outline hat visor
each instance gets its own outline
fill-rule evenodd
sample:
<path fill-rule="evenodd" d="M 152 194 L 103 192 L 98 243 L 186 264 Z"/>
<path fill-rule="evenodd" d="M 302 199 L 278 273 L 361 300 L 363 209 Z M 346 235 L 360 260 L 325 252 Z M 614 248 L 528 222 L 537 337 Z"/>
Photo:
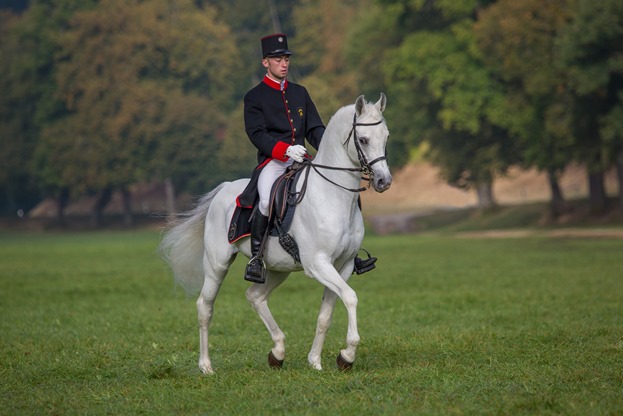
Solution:
<path fill-rule="evenodd" d="M 266 54 L 265 54 L 264 58 L 271 57 L 275 57 L 282 56 L 286 55 L 289 56 L 293 54 L 290 50 L 284 49 L 280 49 L 278 50 L 272 51 Z"/>

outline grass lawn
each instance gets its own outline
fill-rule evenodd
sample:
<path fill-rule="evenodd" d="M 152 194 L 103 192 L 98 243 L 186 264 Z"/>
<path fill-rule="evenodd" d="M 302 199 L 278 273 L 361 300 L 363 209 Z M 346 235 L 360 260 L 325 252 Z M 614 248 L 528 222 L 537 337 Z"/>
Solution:
<path fill-rule="evenodd" d="M 359 297 L 359 329 L 362 339 L 353 371 L 342 373 L 335 368 L 335 357 L 344 345 L 347 315 L 339 302 L 323 355 L 323 372 L 308 369 L 306 357 L 313 338 L 322 288 L 300 273 L 295 274 L 275 293 L 270 306 L 286 335 L 287 355 L 283 370 L 270 370 L 265 360 L 272 343 L 262 323 L 244 299 L 243 260 L 238 258 L 218 297 L 210 334 L 211 357 L 217 375 L 204 377 L 198 370 L 198 335 L 194 300 L 175 288 L 171 277 L 155 252 L 159 236 L 155 231 L 55 234 L 0 234 L 0 415 L 142 414 L 147 415 L 454 415 L 490 414 L 613 415 L 623 413 L 623 239 L 501 238 L 456 238 L 449 236 L 367 236 L 365 247 L 380 258 L 377 270 L 350 280 Z"/>

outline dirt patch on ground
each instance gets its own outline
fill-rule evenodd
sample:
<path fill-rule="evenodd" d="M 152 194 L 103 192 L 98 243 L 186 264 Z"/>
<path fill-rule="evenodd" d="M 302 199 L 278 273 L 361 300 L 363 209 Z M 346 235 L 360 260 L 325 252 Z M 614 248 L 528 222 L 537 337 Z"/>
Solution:
<path fill-rule="evenodd" d="M 474 207 L 478 202 L 474 191 L 466 191 L 450 186 L 440 178 L 439 169 L 427 163 L 409 164 L 394 174 L 394 180 L 390 189 L 381 195 L 372 190 L 362 193 L 364 212 L 369 214 L 405 212 L 426 212 L 434 209 Z M 497 203 L 504 205 L 542 202 L 550 200 L 550 193 L 546 175 L 535 170 L 524 170 L 517 168 L 511 168 L 506 176 L 496 179 L 494 183 L 494 197 Z M 571 200 L 587 197 L 588 191 L 586 168 L 579 165 L 571 165 L 565 171 L 560 180 L 560 185 L 565 199 Z M 613 170 L 606 174 L 605 183 L 607 194 L 613 196 L 618 194 L 616 174 Z"/>
<path fill-rule="evenodd" d="M 588 229 L 566 228 L 565 229 L 549 230 L 493 230 L 469 232 L 463 232 L 455 234 L 456 237 L 463 238 L 515 238 L 536 237 L 540 236 L 544 237 L 561 238 L 623 238 L 623 229 Z"/>
<path fill-rule="evenodd" d="M 451 211 L 471 209 L 477 207 L 477 198 L 474 191 L 467 191 L 450 186 L 440 177 L 439 169 L 427 163 L 410 164 L 394 174 L 394 180 L 390 189 L 381 195 L 372 190 L 362 193 L 363 212 L 369 225 L 379 234 L 411 233 L 425 231 L 418 228 L 419 218 L 444 211 Z M 545 207 L 542 219 L 535 222 L 535 226 L 545 225 L 574 227 L 581 224 L 592 229 L 569 229 L 552 231 L 540 230 L 498 230 L 460 233 L 459 236 L 469 237 L 514 238 L 545 234 L 555 237 L 620 237 L 623 231 L 600 228 L 621 223 L 621 212 L 617 209 L 593 219 L 587 207 L 576 207 L 554 221 L 546 216 Z M 517 168 L 511 168 L 506 176 L 497 179 L 494 184 L 494 197 L 499 206 L 508 207 L 525 204 L 544 203 L 550 200 L 550 191 L 547 176 L 535 170 L 524 170 Z M 571 202 L 578 202 L 588 196 L 587 171 L 582 165 L 571 165 L 564 172 L 559 181 L 564 198 Z M 615 170 L 606 173 L 605 182 L 607 195 L 614 197 L 618 194 L 618 184 Z"/>

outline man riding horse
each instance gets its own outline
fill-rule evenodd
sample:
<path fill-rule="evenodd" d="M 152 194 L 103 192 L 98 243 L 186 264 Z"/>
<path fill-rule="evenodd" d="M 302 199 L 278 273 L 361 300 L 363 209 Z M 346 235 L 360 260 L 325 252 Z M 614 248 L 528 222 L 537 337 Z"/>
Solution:
<path fill-rule="evenodd" d="M 264 283 L 264 263 L 262 259 L 261 247 L 269 224 L 269 209 L 270 193 L 275 180 L 285 172 L 295 161 L 300 162 L 309 157 L 305 147 L 305 139 L 317 150 L 326 129 L 309 94 L 303 86 L 288 81 L 287 77 L 291 52 L 288 48 L 286 34 L 275 34 L 261 38 L 262 56 L 262 65 L 268 70 L 263 80 L 244 96 L 244 114 L 245 130 L 253 145 L 257 148 L 258 165 L 253 172 L 250 183 L 242 194 L 238 197 L 237 204 L 241 207 L 255 208 L 252 218 L 251 231 L 251 245 L 252 257 L 247 265 L 244 278 L 249 281 L 257 283 Z M 360 274 L 373 269 L 376 258 L 363 259 L 355 257 L 355 271 Z"/>

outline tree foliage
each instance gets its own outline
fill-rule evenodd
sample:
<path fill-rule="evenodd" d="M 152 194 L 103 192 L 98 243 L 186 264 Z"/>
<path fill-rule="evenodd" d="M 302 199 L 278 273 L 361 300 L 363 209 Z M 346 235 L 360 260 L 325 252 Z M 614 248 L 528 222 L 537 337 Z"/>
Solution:
<path fill-rule="evenodd" d="M 59 4 L 49 1 L 41 1 L 34 4 L 22 15 L 18 17 L 7 12 L 0 13 L 0 75 L 0 140 L 2 147 L 0 154 L 0 187 L 6 197 L 0 198 L 0 209 L 28 208 L 39 199 L 39 186 L 36 180 L 35 167 L 33 155 L 38 145 L 42 128 L 60 113 L 62 105 L 55 97 L 54 57 L 60 46 L 53 39 L 59 28 L 64 27 L 72 14 L 78 9 L 91 7 L 94 1 L 66 1 Z"/>
<path fill-rule="evenodd" d="M 387 109 L 394 133 L 407 136 L 406 144 L 412 147 L 423 141 L 430 142 L 430 156 L 442 169 L 450 183 L 471 186 L 503 173 L 510 164 L 540 168 L 554 176 L 573 160 L 586 163 L 596 175 L 617 160 L 623 160 L 618 143 L 620 135 L 617 120 L 620 98 L 621 3 L 615 1 L 593 2 L 580 0 L 508 1 L 378 0 L 375 18 L 363 19 L 357 44 L 362 45 L 367 40 L 379 40 L 381 55 L 386 64 L 366 67 L 368 76 L 377 78 L 381 72 L 397 107 Z M 352 55 L 362 64 L 371 54 Z M 591 187 L 591 194 L 599 195 L 600 189 Z"/>
<path fill-rule="evenodd" d="M 299 0 L 295 1 L 207 0 L 33 0 L 19 15 L 0 10 L 0 138 L 3 150 L 0 157 L 1 210 L 29 207 L 43 197 L 107 193 L 140 182 L 166 179 L 181 189 L 200 194 L 219 181 L 249 175 L 256 155 L 243 130 L 242 95 L 263 77 L 259 38 L 275 31 L 286 32 L 293 51 L 291 78 L 307 87 L 326 122 L 337 109 L 364 93 L 371 101 L 384 91 L 391 102 L 385 115 L 392 132 L 388 152 L 393 168 L 408 163 L 411 152 L 426 143 L 427 157 L 439 166 L 449 184 L 479 190 L 484 204 L 493 202 L 490 183 L 514 164 L 546 170 L 555 193 L 556 177 L 570 161 L 585 163 L 590 169 L 591 196 L 597 211 L 604 203 L 603 171 L 617 165 L 623 189 L 623 3 L 616 0 L 497 0 Z"/>
<path fill-rule="evenodd" d="M 553 211 L 558 212 L 563 208 L 562 196 L 558 194 L 557 177 L 573 157 L 573 138 L 568 123 L 570 115 L 567 111 L 571 98 L 567 88 L 565 70 L 557 64 L 556 37 L 569 18 L 565 0 L 552 0 L 542 1 L 530 0 L 519 2 L 501 0 L 481 12 L 473 29 L 485 64 L 504 84 L 505 93 L 500 108 L 500 117 L 494 118 L 497 124 L 507 129 L 519 143 L 520 161 L 523 166 L 536 168 L 549 173 L 552 190 Z"/>
<path fill-rule="evenodd" d="M 421 134 L 415 141 L 427 141 L 430 146 L 430 158 L 441 167 L 442 173 L 449 183 L 465 188 L 490 187 L 495 175 L 503 172 L 516 161 L 513 143 L 503 127 L 496 123 L 504 97 L 503 87 L 485 66 L 472 29 L 475 3 L 468 7 L 467 3 L 440 2 L 411 2 L 412 14 L 433 16 L 428 24 L 423 23 L 423 27 L 406 35 L 390 55 L 383 69 L 387 80 L 391 80 L 390 96 L 399 96 L 400 104 L 393 114 L 400 133 L 407 134 L 415 130 Z M 490 195 L 482 203 L 487 206 L 493 202 Z M 424 17 L 419 17 L 418 21 L 425 21 Z"/>
<path fill-rule="evenodd" d="M 198 9 L 192 1 L 164 1 L 138 2 L 114 0 L 103 0 L 96 9 L 76 13 L 69 23 L 69 28 L 58 35 L 62 48 L 57 57 L 57 93 L 64 105 L 66 113 L 45 128 L 39 150 L 39 159 L 44 178 L 56 180 L 59 187 L 67 187 L 79 193 L 108 188 L 122 188 L 136 182 L 155 178 L 173 177 L 180 184 L 191 182 L 209 186 L 214 173 L 219 135 L 225 124 L 223 115 L 231 105 L 229 99 L 234 89 L 236 77 L 224 78 L 221 71 L 222 66 L 235 70 L 235 44 L 230 40 L 228 27 L 216 23 L 216 16 L 210 8 Z"/>

